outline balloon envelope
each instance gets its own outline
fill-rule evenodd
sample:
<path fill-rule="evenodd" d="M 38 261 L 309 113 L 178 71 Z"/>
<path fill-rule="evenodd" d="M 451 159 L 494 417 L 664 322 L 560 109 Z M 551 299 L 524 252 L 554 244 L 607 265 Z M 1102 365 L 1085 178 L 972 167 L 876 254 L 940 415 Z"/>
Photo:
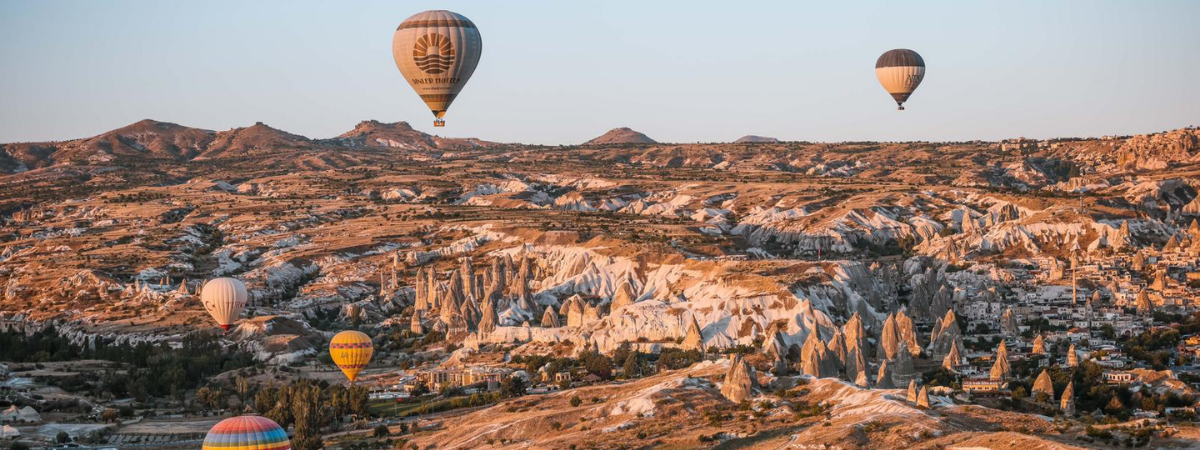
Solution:
<path fill-rule="evenodd" d="M 207 282 L 203 287 L 201 293 L 201 300 L 206 309 L 214 319 L 223 329 L 228 330 L 231 324 L 235 322 L 240 315 L 248 299 L 248 293 L 244 284 L 239 280 L 232 278 L 217 278 Z"/>
<path fill-rule="evenodd" d="M 406 80 L 438 119 L 437 124 L 458 95 L 477 67 L 482 52 L 482 38 L 475 24 L 460 14 L 442 10 L 420 12 L 399 24 L 393 39 L 393 56 L 397 67 Z"/>
<path fill-rule="evenodd" d="M 203 441 L 202 450 L 291 450 L 291 445 L 286 433 L 276 422 L 261 416 L 238 416 L 221 421 L 211 428 Z"/>
<path fill-rule="evenodd" d="M 922 57 L 914 51 L 906 49 L 897 49 L 886 52 L 880 56 L 876 64 L 876 75 L 880 83 L 896 102 L 900 110 L 904 109 L 903 104 L 911 95 L 920 84 L 925 74 L 925 63 Z"/>
<path fill-rule="evenodd" d="M 355 381 L 359 372 L 366 367 L 373 355 L 373 345 L 370 337 L 363 333 L 351 330 L 341 332 L 334 336 L 330 343 L 329 350 L 333 361 L 343 372 L 350 381 Z"/>

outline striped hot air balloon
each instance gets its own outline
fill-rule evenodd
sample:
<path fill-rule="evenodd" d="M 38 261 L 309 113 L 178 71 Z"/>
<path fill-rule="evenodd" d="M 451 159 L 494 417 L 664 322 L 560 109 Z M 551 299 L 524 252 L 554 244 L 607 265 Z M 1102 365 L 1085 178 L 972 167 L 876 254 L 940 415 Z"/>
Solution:
<path fill-rule="evenodd" d="M 921 83 L 925 73 L 925 63 L 922 57 L 914 51 L 906 49 L 895 49 L 886 52 L 878 58 L 876 65 L 876 74 L 880 83 L 896 102 L 899 110 L 905 110 L 903 104 Z"/>
<path fill-rule="evenodd" d="M 419 13 L 403 21 L 396 30 L 393 40 L 393 56 L 397 67 L 410 85 L 427 105 L 435 117 L 435 126 L 444 126 L 444 115 L 473 73 L 478 65 L 482 49 L 481 35 L 473 22 L 459 14 L 441 9 Z"/>
<path fill-rule="evenodd" d="M 333 361 L 343 372 L 351 382 L 355 381 L 359 372 L 367 366 L 373 355 L 373 345 L 370 337 L 361 332 L 350 330 L 340 332 L 334 336 L 330 343 L 329 350 Z"/>
<path fill-rule="evenodd" d="M 285 430 L 272 420 L 259 416 L 238 416 L 221 421 L 211 428 L 203 441 L 202 450 L 291 450 L 291 445 Z"/>
<path fill-rule="evenodd" d="M 206 282 L 201 291 L 201 300 L 205 308 L 223 330 L 228 330 L 231 324 L 236 322 L 247 302 L 248 294 L 246 287 L 241 281 L 233 278 L 217 278 Z"/>

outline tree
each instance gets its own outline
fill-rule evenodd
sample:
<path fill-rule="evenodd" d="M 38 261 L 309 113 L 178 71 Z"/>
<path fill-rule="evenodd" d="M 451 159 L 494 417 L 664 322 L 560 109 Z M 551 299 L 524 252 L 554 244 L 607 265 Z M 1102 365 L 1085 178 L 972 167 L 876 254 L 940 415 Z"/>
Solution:
<path fill-rule="evenodd" d="M 1014 400 L 1018 400 L 1024 398 L 1028 396 L 1026 389 L 1022 386 L 1023 387 L 1018 387 L 1014 390 L 1013 390 L 1011 395 Z"/>
<path fill-rule="evenodd" d="M 516 376 L 510 376 L 502 382 L 500 392 L 505 397 L 517 397 L 525 395 L 527 388 L 523 378 Z"/>
<path fill-rule="evenodd" d="M 570 403 L 572 407 L 578 407 L 582 404 L 582 400 L 579 396 L 574 396 L 570 399 Z"/>
<path fill-rule="evenodd" d="M 365 416 L 369 414 L 367 406 L 369 401 L 369 393 L 365 387 L 355 386 L 349 390 L 349 412 L 360 416 Z"/>
<path fill-rule="evenodd" d="M 390 435 L 390 429 L 385 425 L 381 424 L 376 426 L 372 435 L 377 438 L 386 437 Z"/>
<path fill-rule="evenodd" d="M 250 384 L 248 379 L 240 375 L 235 378 L 235 388 L 237 392 L 239 397 L 239 401 L 244 403 L 246 400 L 246 395 L 250 389 Z"/>
<path fill-rule="evenodd" d="M 623 373 L 625 378 L 641 377 L 641 365 L 636 352 L 631 352 L 625 359 L 622 368 Z"/>
<path fill-rule="evenodd" d="M 59 431 L 56 436 L 56 441 L 61 444 L 69 443 L 71 439 L 69 434 L 65 431 Z"/>
<path fill-rule="evenodd" d="M 310 385 L 307 381 L 294 386 L 295 390 L 291 400 L 291 411 L 295 421 L 294 436 L 291 441 L 293 450 L 318 450 L 323 448 L 320 431 L 321 423 L 321 393 L 319 387 Z"/>

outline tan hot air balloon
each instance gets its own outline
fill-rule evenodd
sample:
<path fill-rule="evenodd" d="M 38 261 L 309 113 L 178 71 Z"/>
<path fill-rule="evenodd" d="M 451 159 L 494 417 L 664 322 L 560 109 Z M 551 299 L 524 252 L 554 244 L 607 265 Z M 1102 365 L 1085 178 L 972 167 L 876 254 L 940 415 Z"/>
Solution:
<path fill-rule="evenodd" d="M 434 126 L 444 126 L 444 115 L 477 67 L 482 52 L 482 38 L 475 24 L 460 14 L 442 10 L 435 10 L 419 13 L 407 19 L 398 26 L 393 39 L 393 55 L 396 65 L 406 80 L 428 106 L 435 117 Z"/>
<path fill-rule="evenodd" d="M 206 309 L 222 329 L 228 330 L 240 315 L 248 299 L 248 293 L 244 284 L 239 280 L 232 278 L 217 278 L 206 282 L 201 291 L 201 300 Z"/>
<path fill-rule="evenodd" d="M 332 360 L 343 372 L 351 382 L 355 381 L 359 372 L 367 366 L 373 355 L 373 344 L 371 338 L 362 332 L 351 330 L 347 330 L 337 333 L 331 340 L 329 349 Z"/>
<path fill-rule="evenodd" d="M 925 64 L 923 58 L 914 51 L 906 49 L 896 49 L 886 52 L 880 56 L 876 64 L 876 74 L 880 83 L 895 100 L 899 110 L 905 110 L 903 104 L 921 83 L 925 73 Z"/>

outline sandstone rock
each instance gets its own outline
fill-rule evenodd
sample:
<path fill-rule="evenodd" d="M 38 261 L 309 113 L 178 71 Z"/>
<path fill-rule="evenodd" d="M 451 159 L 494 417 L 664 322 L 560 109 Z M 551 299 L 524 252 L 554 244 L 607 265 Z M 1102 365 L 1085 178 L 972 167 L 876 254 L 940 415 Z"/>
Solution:
<path fill-rule="evenodd" d="M 1054 397 L 1054 390 L 1052 380 L 1045 368 L 1036 379 L 1032 388 L 1032 394 L 1043 393 L 1046 393 L 1052 401 Z"/>
<path fill-rule="evenodd" d="M 1007 381 L 1011 374 L 1011 370 L 1008 359 L 1008 354 L 1005 341 L 1002 340 L 999 345 L 996 352 L 995 361 L 989 373 L 990 379 L 1000 381 Z"/>
<path fill-rule="evenodd" d="M 786 360 L 789 353 L 788 348 L 778 328 L 773 326 L 767 337 L 763 343 L 763 350 L 766 355 L 773 360 Z"/>
<path fill-rule="evenodd" d="M 961 344 L 961 331 L 957 321 L 956 315 L 952 309 L 946 311 L 945 316 L 939 320 L 940 327 L 935 326 L 934 333 L 929 348 L 930 353 L 934 358 L 938 358 L 946 356 L 956 344 Z"/>
<path fill-rule="evenodd" d="M 888 361 L 884 360 L 880 364 L 875 383 L 875 387 L 881 389 L 891 389 L 895 387 L 894 383 L 892 381 L 892 372 Z"/>
<path fill-rule="evenodd" d="M 721 389 L 721 394 L 734 403 L 740 403 L 749 399 L 752 397 L 755 384 L 755 377 L 753 373 L 753 369 L 743 359 L 741 354 L 735 354 L 730 363 L 730 367 L 726 373 Z"/>
<path fill-rule="evenodd" d="M 917 401 L 918 390 L 917 389 L 917 384 L 915 380 L 909 382 L 907 393 L 906 401 L 913 403 Z"/>
<path fill-rule="evenodd" d="M 962 358 L 959 349 L 960 345 L 956 344 L 951 346 L 951 350 L 944 358 L 941 366 L 952 372 L 957 372 L 955 367 L 960 364 Z"/>
<path fill-rule="evenodd" d="M 559 315 L 555 312 L 551 306 L 547 306 L 543 314 L 541 321 L 541 326 L 545 328 L 556 328 L 561 326 L 559 318 Z"/>
<path fill-rule="evenodd" d="M 1150 287 L 1150 289 L 1161 292 L 1167 288 L 1167 280 L 1165 274 L 1167 273 L 1163 270 L 1158 270 L 1155 275 L 1155 278 Z"/>
<path fill-rule="evenodd" d="M 819 378 L 832 377 L 836 377 L 838 373 L 836 359 L 829 352 L 826 345 L 819 337 L 819 333 L 814 330 L 807 337 L 801 351 L 801 372 L 807 375 Z"/>
<path fill-rule="evenodd" d="M 830 341 L 827 344 L 829 352 L 829 357 L 834 364 L 835 368 L 835 373 L 841 371 L 845 366 L 847 351 L 844 336 L 839 329 L 835 329 L 834 334 Z"/>
<path fill-rule="evenodd" d="M 922 385 L 916 400 L 916 405 L 921 408 L 926 409 L 931 408 L 927 387 Z"/>
<path fill-rule="evenodd" d="M 1020 333 L 1018 325 L 1014 314 L 1011 308 L 1007 308 L 1001 317 L 1000 324 L 1001 333 L 1007 337 L 1011 337 L 1018 336 Z"/>
<path fill-rule="evenodd" d="M 1075 367 L 1079 365 L 1078 354 L 1076 350 L 1075 344 L 1072 343 L 1069 348 L 1067 354 L 1067 361 L 1066 363 L 1068 367 Z"/>
<path fill-rule="evenodd" d="M 844 338 L 847 344 L 847 348 L 853 347 L 857 347 L 864 350 L 867 339 L 862 320 L 858 312 L 854 312 L 852 315 L 842 327 Z"/>
<path fill-rule="evenodd" d="M 917 336 L 915 332 L 915 327 L 912 319 L 902 310 L 896 314 L 896 330 L 901 341 L 906 344 L 906 348 L 911 352 L 910 356 L 915 357 L 919 356 L 921 352 L 921 347 L 918 342 Z"/>
<path fill-rule="evenodd" d="M 884 360 L 890 360 L 894 358 L 901 338 L 897 331 L 895 314 L 890 314 L 885 321 L 880 331 L 880 335 L 877 341 L 877 359 Z"/>
<path fill-rule="evenodd" d="M 585 307 L 582 319 L 582 325 L 587 326 L 595 323 L 600 321 L 601 317 L 601 310 L 596 305 L 589 304 Z"/>
<path fill-rule="evenodd" d="M 941 317 L 945 315 L 947 311 L 952 310 L 954 294 L 953 289 L 946 285 L 942 285 L 938 292 L 935 296 L 930 308 L 930 313 L 932 317 Z"/>
<path fill-rule="evenodd" d="M 914 379 L 915 373 L 911 352 L 908 351 L 908 342 L 901 342 L 895 358 L 892 362 L 892 378 L 894 386 L 903 386 Z"/>
<path fill-rule="evenodd" d="M 1143 290 L 1136 296 L 1136 307 L 1138 315 L 1148 316 L 1152 314 L 1154 306 L 1150 299 L 1147 290 Z"/>
<path fill-rule="evenodd" d="M 584 302 L 580 296 L 577 294 L 568 299 L 569 308 L 567 314 L 567 327 L 579 327 L 584 325 L 585 321 L 584 317 L 586 309 Z"/>
<path fill-rule="evenodd" d="M 853 383 L 861 388 L 865 388 L 869 387 L 869 383 L 867 375 L 865 368 L 864 370 L 860 370 L 854 380 Z"/>
<path fill-rule="evenodd" d="M 1043 336 L 1039 334 L 1035 338 L 1033 342 L 1032 346 L 1031 355 L 1046 355 L 1046 350 Z"/>
<path fill-rule="evenodd" d="M 490 302 L 486 302 L 483 307 L 481 317 L 478 324 L 478 330 L 481 336 L 485 336 L 494 331 L 499 321 L 498 316 L 495 310 L 494 304 Z"/>
<path fill-rule="evenodd" d="M 417 310 L 412 313 L 410 324 L 410 331 L 415 334 L 422 335 L 426 333 L 426 330 L 422 322 L 422 310 Z"/>
<path fill-rule="evenodd" d="M 622 280 L 611 300 L 611 311 L 615 312 L 623 308 L 634 304 L 636 296 L 631 285 L 628 280 Z"/>
<path fill-rule="evenodd" d="M 867 374 L 868 366 L 863 355 L 863 351 L 857 348 L 850 348 L 848 352 L 845 368 L 847 379 L 853 381 L 857 384 L 860 376 L 864 382 L 867 380 Z M 865 386 L 865 384 L 860 384 L 860 386 Z"/>
<path fill-rule="evenodd" d="M 694 315 L 692 316 L 683 341 L 681 344 L 681 348 L 685 350 L 698 350 L 704 353 L 705 349 L 704 338 L 700 327 Z"/>
<path fill-rule="evenodd" d="M 1073 415 L 1075 411 L 1074 392 L 1073 381 L 1069 381 L 1061 397 L 1060 404 L 1060 408 L 1068 415 Z"/>

